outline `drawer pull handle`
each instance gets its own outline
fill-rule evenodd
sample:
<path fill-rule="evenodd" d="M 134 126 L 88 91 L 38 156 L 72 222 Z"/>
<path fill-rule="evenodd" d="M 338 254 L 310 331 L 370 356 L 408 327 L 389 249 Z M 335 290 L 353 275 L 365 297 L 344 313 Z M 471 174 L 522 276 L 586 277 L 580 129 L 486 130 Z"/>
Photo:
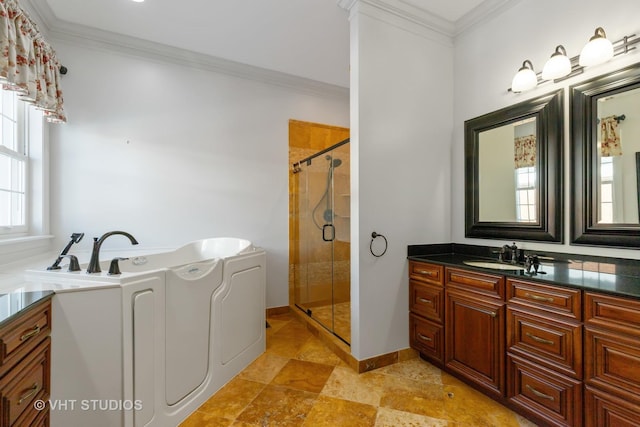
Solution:
<path fill-rule="evenodd" d="M 497 316 L 497 312 L 492 311 L 488 310 L 478 309 L 476 307 L 476 310 L 480 312 L 488 315 L 492 317 L 492 318 L 496 318 Z"/>
<path fill-rule="evenodd" d="M 555 401 L 555 399 L 554 397 L 541 392 L 537 390 L 531 386 L 527 384 L 526 387 L 529 390 L 535 395 L 538 397 L 550 400 L 551 401 Z"/>
<path fill-rule="evenodd" d="M 22 402 L 28 399 L 35 394 L 36 394 L 39 388 L 38 384 L 34 383 L 32 387 L 22 396 L 20 398 L 18 402 L 18 405 L 22 404 Z"/>
<path fill-rule="evenodd" d="M 423 303 L 433 304 L 433 302 L 431 300 L 423 298 L 419 298 L 418 300 Z"/>
<path fill-rule="evenodd" d="M 425 270 L 418 270 L 417 273 L 425 275 L 432 276 L 433 274 L 433 272 Z"/>
<path fill-rule="evenodd" d="M 39 325 L 36 324 L 34 328 L 29 332 L 25 334 L 20 337 L 20 341 L 24 341 L 40 333 L 41 329 Z"/>
<path fill-rule="evenodd" d="M 525 296 L 533 300 L 545 302 L 550 302 L 550 303 L 554 302 L 554 298 L 550 297 L 544 297 L 528 293 L 526 293 Z"/>
<path fill-rule="evenodd" d="M 425 341 L 429 342 L 433 341 L 432 338 L 425 336 L 419 333 L 417 334 L 419 338 Z"/>
<path fill-rule="evenodd" d="M 532 339 L 537 342 L 546 344 L 551 345 L 555 344 L 554 343 L 554 341 L 541 338 L 532 334 L 528 332 L 527 331 L 526 336 Z"/>

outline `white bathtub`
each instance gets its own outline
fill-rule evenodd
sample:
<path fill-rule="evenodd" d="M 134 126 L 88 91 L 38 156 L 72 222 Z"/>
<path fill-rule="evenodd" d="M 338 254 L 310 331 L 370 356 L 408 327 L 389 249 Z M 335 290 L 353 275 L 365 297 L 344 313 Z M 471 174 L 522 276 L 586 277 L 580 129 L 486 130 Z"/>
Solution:
<path fill-rule="evenodd" d="M 37 277 L 41 274 L 49 281 L 83 283 L 88 285 L 57 293 L 53 300 L 51 414 L 51 427 L 82 426 L 176 426 L 265 350 L 265 320 L 266 256 L 263 250 L 242 239 L 214 238 L 193 242 L 172 251 L 132 257 L 120 262 L 121 275 L 51 272 L 30 272 L 27 277 Z M 104 272 L 108 270 L 108 260 L 101 265 Z"/>

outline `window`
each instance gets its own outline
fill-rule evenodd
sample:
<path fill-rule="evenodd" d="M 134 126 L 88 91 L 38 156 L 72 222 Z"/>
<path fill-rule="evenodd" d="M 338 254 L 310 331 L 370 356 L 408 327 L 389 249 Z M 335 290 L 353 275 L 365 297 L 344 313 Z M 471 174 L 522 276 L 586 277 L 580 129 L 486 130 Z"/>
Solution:
<path fill-rule="evenodd" d="M 29 104 L 19 99 L 19 95 L 16 91 L 0 90 L 0 239 L 23 237 L 43 234 L 44 230 L 43 226 L 46 222 L 43 209 L 46 196 L 44 185 L 46 177 L 42 174 L 46 169 L 43 145 L 43 125 L 42 112 L 34 108 Z"/>
<path fill-rule="evenodd" d="M 613 215 L 614 199 L 614 172 L 613 157 L 601 157 L 600 178 L 601 187 L 600 190 L 600 202 L 599 223 L 613 223 L 614 221 Z"/>
<path fill-rule="evenodd" d="M 27 232 L 26 211 L 26 202 L 27 196 L 26 191 L 27 169 L 27 148 L 24 136 L 24 116 L 23 112 L 24 106 L 22 102 L 18 102 L 16 92 L 1 90 L 0 95 L 0 130 L 1 134 L 0 157 L 0 234 Z"/>
<path fill-rule="evenodd" d="M 531 167 L 516 168 L 516 217 L 518 222 L 537 222 L 536 189 L 536 170 L 535 165 Z"/>

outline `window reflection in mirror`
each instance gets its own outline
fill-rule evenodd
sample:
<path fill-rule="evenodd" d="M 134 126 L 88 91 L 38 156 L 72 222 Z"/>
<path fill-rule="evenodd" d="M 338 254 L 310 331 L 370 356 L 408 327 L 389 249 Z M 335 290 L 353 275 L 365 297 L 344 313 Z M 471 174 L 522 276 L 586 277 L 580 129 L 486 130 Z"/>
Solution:
<path fill-rule="evenodd" d="M 485 222 L 504 222 L 537 223 L 538 202 L 537 165 L 536 117 L 529 117 L 522 120 L 480 132 L 478 136 L 478 162 L 479 220 Z"/>
<path fill-rule="evenodd" d="M 640 105 L 640 88 L 611 95 L 603 96 L 597 100 L 597 171 L 598 181 L 596 186 L 597 192 L 598 224 L 640 224 L 639 214 L 637 162 L 635 153 L 640 152 L 640 121 L 637 117 Z"/>

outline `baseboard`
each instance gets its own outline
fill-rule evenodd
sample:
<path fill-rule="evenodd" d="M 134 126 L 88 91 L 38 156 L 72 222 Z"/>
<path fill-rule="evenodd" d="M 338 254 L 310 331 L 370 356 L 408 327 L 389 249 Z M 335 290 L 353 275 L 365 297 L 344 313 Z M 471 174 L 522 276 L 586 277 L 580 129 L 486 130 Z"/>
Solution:
<path fill-rule="evenodd" d="M 289 306 L 284 306 L 280 307 L 276 307 L 268 308 L 266 310 L 266 315 L 267 317 L 276 315 L 280 315 L 289 313 L 291 309 L 290 308 Z"/>

